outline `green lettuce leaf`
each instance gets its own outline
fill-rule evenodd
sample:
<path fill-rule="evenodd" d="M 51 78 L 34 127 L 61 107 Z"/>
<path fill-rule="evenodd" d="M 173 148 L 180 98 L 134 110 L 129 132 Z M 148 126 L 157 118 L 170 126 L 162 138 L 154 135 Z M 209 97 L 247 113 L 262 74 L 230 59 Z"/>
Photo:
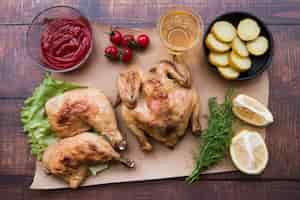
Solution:
<path fill-rule="evenodd" d="M 100 173 L 109 168 L 109 165 L 107 164 L 97 164 L 99 165 L 89 166 L 89 170 L 93 176 L 98 175 L 96 174 Z"/>
<path fill-rule="evenodd" d="M 31 145 L 31 151 L 33 155 L 37 157 L 38 160 L 41 160 L 43 152 L 48 145 L 54 142 L 56 142 L 56 138 L 51 130 L 50 125 L 45 114 L 44 106 L 47 101 L 51 98 L 58 95 L 62 94 L 66 91 L 78 88 L 82 88 L 82 86 L 77 85 L 54 79 L 47 74 L 41 85 L 34 90 L 33 95 L 25 100 L 24 105 L 21 112 L 21 120 L 25 133 L 27 133 L 28 138 Z"/>

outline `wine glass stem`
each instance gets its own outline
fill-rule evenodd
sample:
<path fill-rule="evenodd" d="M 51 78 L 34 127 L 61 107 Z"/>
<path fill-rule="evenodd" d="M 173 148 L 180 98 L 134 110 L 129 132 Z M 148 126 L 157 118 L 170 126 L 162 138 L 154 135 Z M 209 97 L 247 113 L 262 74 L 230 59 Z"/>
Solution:
<path fill-rule="evenodd" d="M 172 54 L 172 58 L 175 63 L 180 63 L 184 62 L 184 58 L 183 53 L 179 54 Z"/>

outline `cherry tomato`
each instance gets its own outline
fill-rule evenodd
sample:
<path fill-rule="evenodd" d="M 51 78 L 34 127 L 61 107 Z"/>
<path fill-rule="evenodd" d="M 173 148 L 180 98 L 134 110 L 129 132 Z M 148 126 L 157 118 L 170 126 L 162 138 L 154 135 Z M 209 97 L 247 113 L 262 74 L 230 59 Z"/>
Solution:
<path fill-rule="evenodd" d="M 123 39 L 122 35 L 119 31 L 115 30 L 112 30 L 110 33 L 110 40 L 113 44 L 118 45 L 120 45 L 121 44 Z"/>
<path fill-rule="evenodd" d="M 142 34 L 137 37 L 137 41 L 136 41 L 139 47 L 143 49 L 146 49 L 148 46 L 150 42 L 150 38 L 145 34 Z"/>
<path fill-rule="evenodd" d="M 122 62 L 126 63 L 131 61 L 133 57 L 133 55 L 132 50 L 128 48 L 124 48 L 122 52 L 121 53 L 121 58 Z"/>
<path fill-rule="evenodd" d="M 133 49 L 137 47 L 137 44 L 135 40 L 133 35 L 127 34 L 128 35 L 124 35 L 123 38 L 121 45 L 123 47 L 127 47 Z"/>
<path fill-rule="evenodd" d="M 112 60 L 118 60 L 119 58 L 119 52 L 117 47 L 113 46 L 109 46 L 107 47 L 106 47 L 104 51 L 104 55 L 108 58 Z"/>

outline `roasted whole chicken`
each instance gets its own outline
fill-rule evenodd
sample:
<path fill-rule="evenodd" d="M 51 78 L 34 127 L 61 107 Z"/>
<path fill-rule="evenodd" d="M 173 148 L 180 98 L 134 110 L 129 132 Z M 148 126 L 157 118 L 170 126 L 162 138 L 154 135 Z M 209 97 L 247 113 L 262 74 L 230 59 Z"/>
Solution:
<path fill-rule="evenodd" d="M 54 97 L 47 102 L 45 106 L 46 113 L 51 126 L 57 137 L 64 138 L 76 135 L 83 132 L 93 129 L 106 136 L 110 139 L 111 144 L 115 147 L 117 147 L 121 150 L 124 150 L 126 146 L 126 143 L 118 129 L 115 114 L 111 105 L 109 101 L 103 93 L 96 89 L 92 88 L 85 88 L 81 89 L 77 89 L 66 92 L 64 94 Z"/>
<path fill-rule="evenodd" d="M 178 141 L 178 139 L 184 135 L 190 120 L 192 127 L 192 133 L 197 133 L 201 130 L 200 119 L 200 108 L 199 99 L 196 91 L 191 84 L 191 75 L 188 67 L 181 61 L 176 62 L 166 61 L 161 61 L 156 64 L 146 73 L 142 73 L 137 67 L 133 67 L 120 74 L 118 81 L 118 89 L 121 102 L 121 114 L 128 127 L 136 137 L 144 151 L 152 151 L 152 146 L 147 136 L 151 137 L 169 147 L 174 147 Z"/>
<path fill-rule="evenodd" d="M 48 173 L 52 174 L 61 178 L 68 183 L 71 188 L 77 188 L 85 179 L 89 174 L 88 166 L 91 165 L 113 161 L 121 162 L 128 167 L 134 167 L 134 163 L 132 161 L 122 158 L 119 153 L 115 151 L 109 142 L 101 136 L 89 132 L 85 132 L 68 138 L 65 138 L 56 143 L 49 146 L 44 153 L 42 163 Z"/>

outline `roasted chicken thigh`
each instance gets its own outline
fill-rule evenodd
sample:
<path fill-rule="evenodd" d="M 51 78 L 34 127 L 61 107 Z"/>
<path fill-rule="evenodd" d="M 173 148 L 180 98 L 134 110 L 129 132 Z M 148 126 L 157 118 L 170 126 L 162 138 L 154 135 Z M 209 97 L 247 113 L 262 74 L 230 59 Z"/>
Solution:
<path fill-rule="evenodd" d="M 54 97 L 47 102 L 45 106 L 47 117 L 53 131 L 60 139 L 57 143 L 48 146 L 44 152 L 42 162 L 47 172 L 61 178 L 68 183 L 71 188 L 77 188 L 83 182 L 85 178 L 89 176 L 89 166 L 101 163 L 106 163 L 112 161 L 117 161 L 122 163 L 129 167 L 133 167 L 134 163 L 131 161 L 121 157 L 115 149 L 124 150 L 126 143 L 118 129 L 114 112 L 111 105 L 106 96 L 96 89 L 90 88 L 84 88 L 68 91 L 61 95 Z M 92 129 L 101 134 L 85 132 Z"/>
<path fill-rule="evenodd" d="M 133 67 L 120 74 L 118 81 L 118 89 L 121 102 L 121 114 L 128 127 L 137 138 L 143 150 L 148 151 L 152 151 L 152 146 L 147 137 L 149 136 L 169 147 L 174 147 L 180 137 L 184 135 L 190 120 L 192 127 L 192 132 L 196 133 L 201 129 L 199 116 L 200 110 L 199 99 L 196 91 L 191 85 L 191 75 L 188 67 L 182 62 L 161 61 L 156 64 L 146 73 L 141 72 L 137 67 Z"/>
<path fill-rule="evenodd" d="M 71 188 L 77 188 L 85 179 L 89 174 L 88 166 L 97 164 L 102 163 L 106 163 L 112 161 L 117 161 L 122 163 L 129 167 L 133 167 L 134 163 L 121 157 L 119 153 L 115 151 L 108 141 L 101 136 L 89 132 L 85 132 L 71 137 L 62 139 L 57 143 L 50 145 L 46 150 L 43 155 L 42 163 L 48 173 L 52 174 L 61 178 L 68 183 Z"/>
<path fill-rule="evenodd" d="M 117 147 L 121 150 L 125 149 L 126 143 L 123 139 L 121 134 L 118 129 L 115 114 L 110 103 L 104 94 L 102 94 L 99 90 L 91 88 L 84 88 L 82 89 L 77 89 L 66 92 L 64 94 L 54 97 L 47 102 L 45 106 L 46 113 L 51 127 L 56 135 L 61 138 L 64 138 L 76 135 L 89 130 L 93 129 L 109 138 L 111 143 L 115 147 Z"/>

